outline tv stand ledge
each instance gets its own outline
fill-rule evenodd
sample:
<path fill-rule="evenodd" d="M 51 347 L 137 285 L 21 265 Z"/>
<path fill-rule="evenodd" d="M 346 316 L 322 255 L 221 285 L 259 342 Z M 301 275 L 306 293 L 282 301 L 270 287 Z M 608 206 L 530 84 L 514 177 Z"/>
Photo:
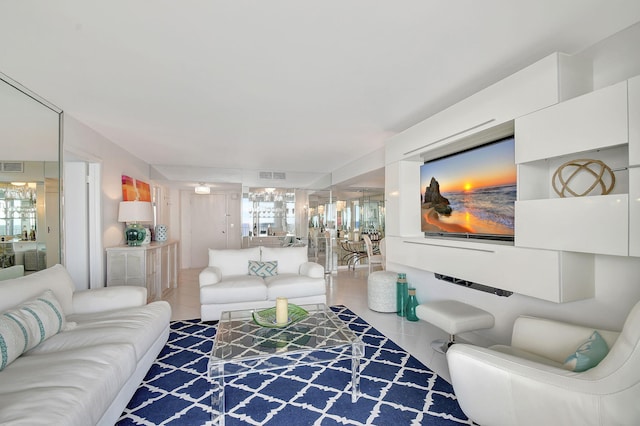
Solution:
<path fill-rule="evenodd" d="M 524 295 L 558 303 L 580 300 L 595 297 L 594 265 L 594 254 L 533 249 L 516 247 L 511 242 L 457 240 L 440 238 L 386 236 L 387 261 L 417 269 L 449 276 Z"/>

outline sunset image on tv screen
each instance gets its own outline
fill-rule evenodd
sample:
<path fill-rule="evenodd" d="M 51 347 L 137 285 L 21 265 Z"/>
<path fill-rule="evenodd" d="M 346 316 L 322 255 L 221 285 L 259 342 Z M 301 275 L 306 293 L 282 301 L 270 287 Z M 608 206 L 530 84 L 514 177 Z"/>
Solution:
<path fill-rule="evenodd" d="M 422 231 L 427 233 L 444 234 L 464 234 L 496 236 L 514 236 L 514 212 L 516 196 L 516 167 L 514 157 L 515 146 L 513 136 L 495 142 L 428 162 L 421 166 L 420 174 Z"/>

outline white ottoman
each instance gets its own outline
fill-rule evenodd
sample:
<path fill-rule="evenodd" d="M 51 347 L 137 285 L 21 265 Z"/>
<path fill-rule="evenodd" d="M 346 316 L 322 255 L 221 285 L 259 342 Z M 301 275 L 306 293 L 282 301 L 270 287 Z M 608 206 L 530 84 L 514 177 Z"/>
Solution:
<path fill-rule="evenodd" d="M 455 335 L 460 333 L 494 327 L 494 317 L 490 313 L 483 310 L 467 304 L 453 300 L 441 300 L 428 302 L 419 305 L 416 309 L 416 314 L 419 319 L 426 321 L 447 332 L 450 336 L 448 342 L 440 341 L 434 341 L 431 347 L 441 352 L 445 352 L 448 347 L 455 342 Z"/>
<path fill-rule="evenodd" d="M 398 276 L 397 272 L 387 271 L 376 271 L 368 275 L 368 305 L 369 309 L 379 312 L 389 313 L 390 312 L 397 312 L 396 299 L 396 284 Z"/>

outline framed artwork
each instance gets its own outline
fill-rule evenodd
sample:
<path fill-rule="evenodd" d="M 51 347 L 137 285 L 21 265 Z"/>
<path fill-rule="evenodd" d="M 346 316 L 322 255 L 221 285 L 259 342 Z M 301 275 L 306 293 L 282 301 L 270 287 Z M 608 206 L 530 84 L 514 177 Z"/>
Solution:
<path fill-rule="evenodd" d="M 144 201 L 151 202 L 151 193 L 150 186 L 148 183 L 137 180 L 136 181 L 136 187 L 138 195 L 138 200 L 140 201 Z"/>
<path fill-rule="evenodd" d="M 137 180 L 125 175 L 122 175 L 122 183 L 123 201 L 142 201 L 151 202 L 151 191 L 150 186 L 148 183 L 138 180 Z"/>
<path fill-rule="evenodd" d="M 137 193 L 134 181 L 134 179 L 126 175 L 122 175 L 122 183 L 123 201 L 137 201 Z"/>

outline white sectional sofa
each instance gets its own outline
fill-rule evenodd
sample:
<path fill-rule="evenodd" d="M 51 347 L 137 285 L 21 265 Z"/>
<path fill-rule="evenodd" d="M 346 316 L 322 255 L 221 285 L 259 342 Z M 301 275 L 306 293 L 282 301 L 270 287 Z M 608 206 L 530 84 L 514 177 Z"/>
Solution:
<path fill-rule="evenodd" d="M 20 277 L 24 275 L 24 266 L 22 265 L 15 265 L 9 267 L 0 269 L 0 281 Z"/>
<path fill-rule="evenodd" d="M 168 303 L 161 301 L 147 304 L 146 288 L 126 286 L 77 291 L 66 269 L 59 264 L 48 269 L 19 278 L 0 281 L 0 343 L 4 348 L 0 364 L 0 425 L 113 425 L 121 414 L 168 338 L 171 309 Z"/>
<path fill-rule="evenodd" d="M 314 262 L 308 262 L 307 247 L 256 247 L 247 249 L 209 250 L 209 266 L 202 271 L 199 276 L 201 312 L 201 320 L 206 321 L 219 320 L 222 311 L 256 308 L 264 308 L 275 306 L 276 297 L 287 297 L 290 303 L 299 304 L 326 303 L 326 284 L 324 276 L 324 267 Z"/>

